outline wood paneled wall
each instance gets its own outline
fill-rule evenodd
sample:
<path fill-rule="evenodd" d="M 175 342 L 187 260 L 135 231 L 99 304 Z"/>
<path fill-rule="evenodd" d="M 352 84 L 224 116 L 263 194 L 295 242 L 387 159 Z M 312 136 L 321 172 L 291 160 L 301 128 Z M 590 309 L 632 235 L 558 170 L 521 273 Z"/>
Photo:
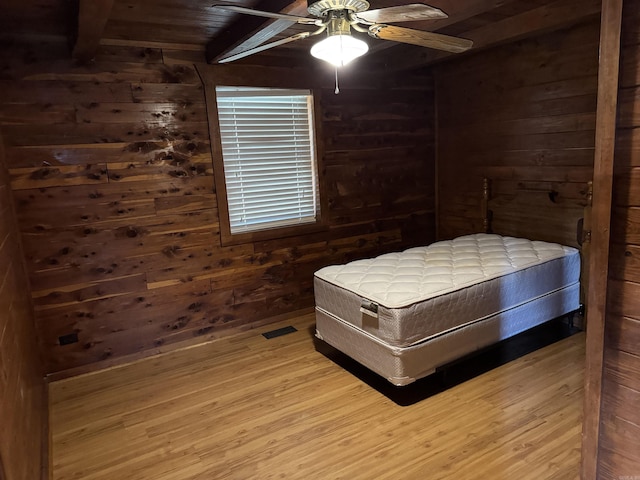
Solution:
<path fill-rule="evenodd" d="M 622 29 L 620 83 L 618 102 L 618 124 L 615 159 L 609 281 L 609 300 L 605 325 L 605 342 L 602 399 L 600 418 L 599 473 L 597 478 L 633 478 L 640 475 L 640 369 L 640 137 L 640 30 L 640 0 L 625 0 L 624 4 Z"/>
<path fill-rule="evenodd" d="M 29 293 L 29 287 L 19 241 L 19 235 L 12 201 L 8 175 L 6 170 L 2 138 L 0 135 L 0 427 L 0 478 L 8 480 L 39 479 L 43 468 L 43 443 L 48 432 L 45 425 L 47 421 L 47 410 L 42 363 L 40 359 L 35 335 L 33 310 Z"/>
<path fill-rule="evenodd" d="M 447 238 L 482 231 L 482 211 L 480 201 L 484 175 L 492 179 L 493 228 L 495 232 L 575 245 L 577 241 L 577 220 L 582 217 L 587 182 L 592 178 L 598 59 L 599 22 L 593 21 L 573 28 L 483 52 L 438 66 L 435 70 L 437 106 L 437 132 L 438 238 Z"/>
<path fill-rule="evenodd" d="M 330 228 L 324 233 L 221 248 L 204 93 L 192 60 L 204 57 L 204 53 L 121 47 L 101 47 L 94 62 L 81 66 L 70 61 L 66 43 L 48 43 L 7 45 L 0 61 L 0 122 L 5 125 L 9 169 L 25 249 L 39 334 L 48 372 L 91 369 L 186 344 L 196 343 L 313 306 L 312 273 L 320 266 L 430 242 L 434 236 L 434 168 L 433 87 L 429 76 L 417 84 L 392 90 L 371 88 L 365 80 L 359 85 L 343 85 L 341 95 L 334 95 L 332 80 L 321 93 L 324 171 Z"/>

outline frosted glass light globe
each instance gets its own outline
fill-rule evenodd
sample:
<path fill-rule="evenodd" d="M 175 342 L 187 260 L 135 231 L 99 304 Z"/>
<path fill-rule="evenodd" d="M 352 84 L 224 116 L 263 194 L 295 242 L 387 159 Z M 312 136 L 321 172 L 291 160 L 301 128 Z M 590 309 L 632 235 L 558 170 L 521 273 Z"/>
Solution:
<path fill-rule="evenodd" d="M 355 59 L 365 54 L 368 50 L 368 46 L 366 42 L 355 38 L 350 35 L 332 35 L 317 43 L 312 47 L 310 52 L 312 56 L 328 62 L 338 67 L 343 66 Z"/>

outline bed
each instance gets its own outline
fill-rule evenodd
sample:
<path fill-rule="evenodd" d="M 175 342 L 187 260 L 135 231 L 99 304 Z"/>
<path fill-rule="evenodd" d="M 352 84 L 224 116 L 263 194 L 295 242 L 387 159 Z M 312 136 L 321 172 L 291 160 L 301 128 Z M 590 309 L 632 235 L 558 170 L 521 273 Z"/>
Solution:
<path fill-rule="evenodd" d="M 314 274 L 314 288 L 316 307 L 316 336 L 398 386 L 407 385 L 434 372 L 438 368 L 471 353 L 550 320 L 580 309 L 580 251 L 576 248 L 559 244 L 488 233 L 479 233 L 340 265 L 326 266 Z M 486 212 L 485 229 L 490 231 L 490 212 Z"/>

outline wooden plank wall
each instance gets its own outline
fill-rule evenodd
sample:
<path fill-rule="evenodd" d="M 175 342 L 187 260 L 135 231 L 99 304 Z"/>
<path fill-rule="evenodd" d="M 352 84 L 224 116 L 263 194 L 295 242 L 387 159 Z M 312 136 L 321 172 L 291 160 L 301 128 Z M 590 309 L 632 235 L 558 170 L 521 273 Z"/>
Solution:
<path fill-rule="evenodd" d="M 592 178 L 597 79 L 599 22 L 595 20 L 566 30 L 493 49 L 446 63 L 435 68 L 437 106 L 438 238 L 446 238 L 483 231 L 481 201 L 483 175 L 492 179 L 492 203 L 494 232 L 576 245 L 577 220 L 582 217 L 587 182 Z"/>
<path fill-rule="evenodd" d="M 44 467 L 43 455 L 46 438 L 47 407 L 45 394 L 43 369 L 37 346 L 34 325 L 34 316 L 29 293 L 29 287 L 19 240 L 19 234 L 12 201 L 8 174 L 5 167 L 3 143 L 0 135 L 0 427 L 0 478 L 8 480 L 33 479 L 41 478 L 41 471 Z"/>
<path fill-rule="evenodd" d="M 618 124 L 616 144 L 609 277 L 609 300 L 605 325 L 605 341 L 599 453 L 598 478 L 637 478 L 640 472 L 640 363 L 640 127 L 640 0 L 625 0 L 622 21 L 621 62 L 618 103 Z"/>
<path fill-rule="evenodd" d="M 204 53 L 125 47 L 101 47 L 94 63 L 82 66 L 70 61 L 66 43 L 48 43 L 8 45 L 0 60 L 1 123 L 5 125 L 9 168 L 25 249 L 39 334 L 48 372 L 89 370 L 182 345 L 200 342 L 313 306 L 312 273 L 320 266 L 430 242 L 434 236 L 434 167 L 433 88 L 429 76 L 416 87 L 380 91 L 363 86 L 344 89 L 334 96 L 332 84 L 321 92 L 324 171 L 330 228 L 327 233 L 221 248 L 204 94 L 192 60 L 203 58 Z"/>

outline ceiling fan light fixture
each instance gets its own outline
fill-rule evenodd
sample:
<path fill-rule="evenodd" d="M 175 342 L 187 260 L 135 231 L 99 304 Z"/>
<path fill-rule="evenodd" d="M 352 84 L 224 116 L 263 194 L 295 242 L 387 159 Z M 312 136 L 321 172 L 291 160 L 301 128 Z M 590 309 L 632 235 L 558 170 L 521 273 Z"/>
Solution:
<path fill-rule="evenodd" d="M 311 49 L 310 53 L 314 57 L 328 62 L 337 67 L 343 66 L 368 52 L 368 44 L 361 40 L 354 38 L 351 34 L 351 24 L 350 11 L 347 9 L 340 10 L 328 10 L 323 14 L 324 24 L 326 26 L 327 38 L 315 44 Z"/>
<path fill-rule="evenodd" d="M 337 67 L 343 66 L 355 59 L 367 53 L 369 47 L 366 42 L 355 38 L 350 35 L 339 34 L 330 36 L 312 46 L 310 53 L 314 57 L 328 62 Z"/>
<path fill-rule="evenodd" d="M 463 52 L 473 47 L 473 41 L 466 39 L 433 32 L 389 25 L 387 23 L 442 19 L 448 16 L 439 8 L 421 3 L 414 3 L 380 8 L 369 10 L 370 3 L 365 0 L 307 0 L 309 13 L 316 19 L 300 16 L 262 11 L 223 2 L 214 2 L 212 7 L 224 10 L 279 20 L 272 24 L 273 28 L 267 37 L 260 40 L 261 44 L 256 45 L 256 37 L 252 37 L 234 48 L 210 60 L 226 63 L 282 45 L 326 32 L 327 38 L 313 46 L 311 54 L 336 66 L 343 66 L 368 52 L 368 43 L 351 37 L 351 27 L 362 33 L 368 33 L 369 37 L 455 53 Z M 316 31 L 303 31 L 282 39 L 265 43 L 264 42 L 295 23 L 316 26 Z"/>

